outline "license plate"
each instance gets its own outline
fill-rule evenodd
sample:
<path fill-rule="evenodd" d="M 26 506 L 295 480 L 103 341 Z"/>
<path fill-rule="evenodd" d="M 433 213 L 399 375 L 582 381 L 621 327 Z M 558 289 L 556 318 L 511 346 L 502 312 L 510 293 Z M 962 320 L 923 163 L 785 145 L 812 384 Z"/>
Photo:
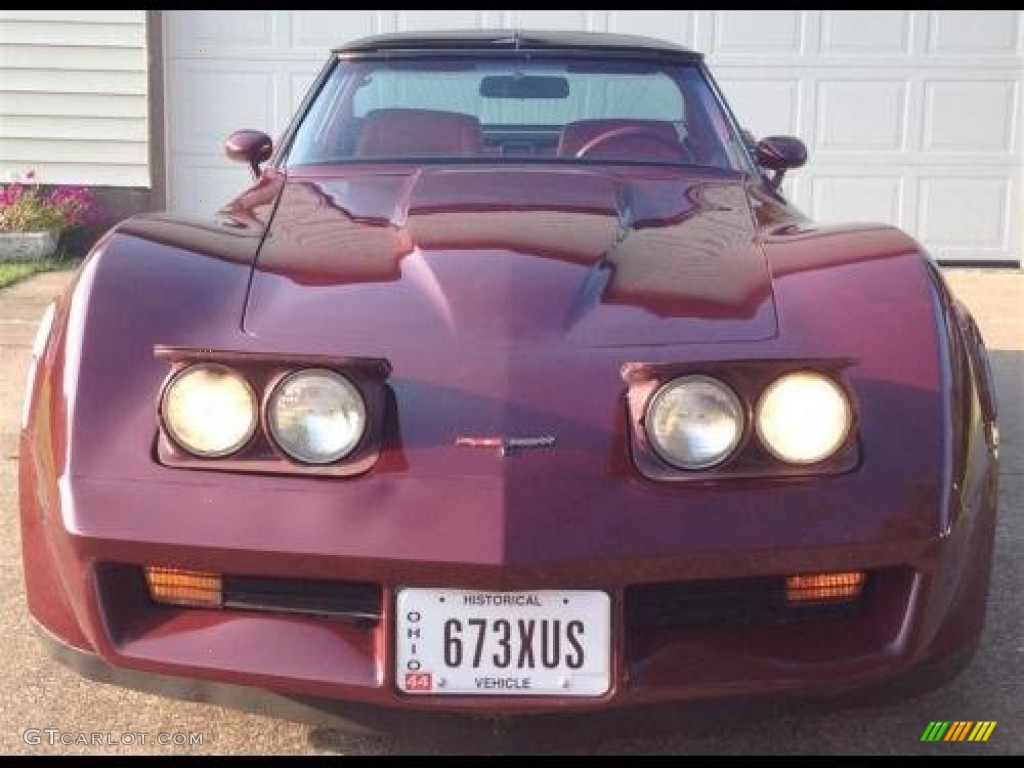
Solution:
<path fill-rule="evenodd" d="M 439 589 L 401 589 L 397 596 L 396 680 L 399 690 L 409 694 L 601 696 L 610 687 L 610 598 L 602 591 L 557 591 L 489 592 Z"/>

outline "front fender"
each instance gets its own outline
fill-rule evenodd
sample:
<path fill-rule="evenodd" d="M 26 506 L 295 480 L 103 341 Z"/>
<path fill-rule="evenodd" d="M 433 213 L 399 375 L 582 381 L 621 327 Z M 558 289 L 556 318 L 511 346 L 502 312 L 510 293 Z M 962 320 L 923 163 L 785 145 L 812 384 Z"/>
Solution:
<path fill-rule="evenodd" d="M 122 223 L 99 241 L 55 305 L 54 320 L 45 343 L 36 349 L 26 393 L 25 414 L 20 442 L 19 485 L 25 575 L 30 610 L 39 620 L 77 647 L 87 649 L 95 643 L 78 628 L 90 625 L 81 619 L 88 607 L 80 584 L 66 583 L 79 572 L 48 568 L 46 564 L 74 562 L 66 533 L 79 531 L 70 477 L 92 474 L 107 475 L 133 467 L 153 471 L 150 452 L 139 450 L 139 441 L 155 433 L 155 396 L 167 366 L 153 357 L 153 345 L 160 342 L 204 346 L 237 346 L 250 270 L 262 238 L 262 229 L 252 226 L 234 227 L 142 215 Z"/>

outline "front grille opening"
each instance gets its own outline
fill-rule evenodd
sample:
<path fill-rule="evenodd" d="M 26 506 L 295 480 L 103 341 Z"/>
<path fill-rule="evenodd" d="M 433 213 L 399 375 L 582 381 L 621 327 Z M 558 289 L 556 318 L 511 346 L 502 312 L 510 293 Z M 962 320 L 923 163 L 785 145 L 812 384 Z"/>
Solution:
<path fill-rule="evenodd" d="M 382 613 L 382 587 L 377 584 L 326 580 L 198 573 L 160 566 L 147 566 L 144 570 L 146 587 L 150 601 L 154 604 L 216 609 L 228 609 L 301 614 L 360 624 L 375 624 L 380 621 Z"/>
<path fill-rule="evenodd" d="M 309 614 L 358 623 L 378 623 L 382 614 L 382 588 L 377 584 L 306 579 L 285 579 L 245 576 L 226 576 L 224 580 L 224 607 L 229 608 Z"/>
<path fill-rule="evenodd" d="M 633 631 L 668 629 L 729 627 L 806 620 L 818 618 L 850 615 L 862 610 L 870 595 L 872 580 L 869 574 L 864 574 L 858 583 L 859 589 L 835 594 L 833 599 L 794 599 L 792 589 L 787 594 L 787 581 L 792 588 L 792 578 L 786 576 L 740 579 L 656 583 L 630 586 L 626 591 L 625 602 L 627 629 Z M 826 592 L 821 592 L 827 598 L 832 596 Z"/>

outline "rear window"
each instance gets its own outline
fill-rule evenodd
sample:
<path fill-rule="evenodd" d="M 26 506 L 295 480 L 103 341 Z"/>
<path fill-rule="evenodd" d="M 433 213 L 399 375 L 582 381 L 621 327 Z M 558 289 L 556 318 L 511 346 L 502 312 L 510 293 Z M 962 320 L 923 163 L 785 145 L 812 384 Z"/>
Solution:
<path fill-rule="evenodd" d="M 465 72 L 416 71 L 385 69 L 374 72 L 354 93 L 354 115 L 361 118 L 372 110 L 393 107 L 445 110 L 476 116 L 484 125 L 532 125 L 561 126 L 574 121 L 591 118 L 627 118 L 672 121 L 684 121 L 685 105 L 680 87 L 664 72 L 632 73 L 609 73 L 571 72 L 562 67 L 528 67 L 506 65 L 478 68 Z M 490 83 L 507 82 L 509 91 L 516 87 L 515 82 L 525 83 L 520 97 L 488 97 L 481 95 L 481 86 L 485 79 Z M 564 82 L 566 96 L 553 96 L 543 90 L 544 83 Z M 529 83 L 537 83 L 536 91 L 532 95 Z"/>
<path fill-rule="evenodd" d="M 711 166 L 732 170 L 745 168 L 743 153 L 722 108 L 699 67 L 689 65 L 617 60 L 540 57 L 480 57 L 340 61 L 334 68 L 296 132 L 288 157 L 289 166 L 357 162 L 431 162 L 442 161 L 515 162 L 529 159 L 571 163 L 601 162 Z"/>

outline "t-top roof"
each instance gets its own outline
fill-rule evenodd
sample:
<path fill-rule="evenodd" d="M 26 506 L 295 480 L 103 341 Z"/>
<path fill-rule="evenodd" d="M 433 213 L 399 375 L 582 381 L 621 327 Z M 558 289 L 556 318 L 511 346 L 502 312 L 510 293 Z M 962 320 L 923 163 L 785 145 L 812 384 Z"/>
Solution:
<path fill-rule="evenodd" d="M 336 53 L 376 53 L 421 51 L 425 52 L 494 51 L 550 51 L 571 50 L 575 51 L 629 53 L 695 60 L 702 59 L 702 54 L 667 41 L 646 37 L 631 35 L 568 31 L 500 30 L 456 30 L 392 33 L 360 38 L 334 49 Z"/>

